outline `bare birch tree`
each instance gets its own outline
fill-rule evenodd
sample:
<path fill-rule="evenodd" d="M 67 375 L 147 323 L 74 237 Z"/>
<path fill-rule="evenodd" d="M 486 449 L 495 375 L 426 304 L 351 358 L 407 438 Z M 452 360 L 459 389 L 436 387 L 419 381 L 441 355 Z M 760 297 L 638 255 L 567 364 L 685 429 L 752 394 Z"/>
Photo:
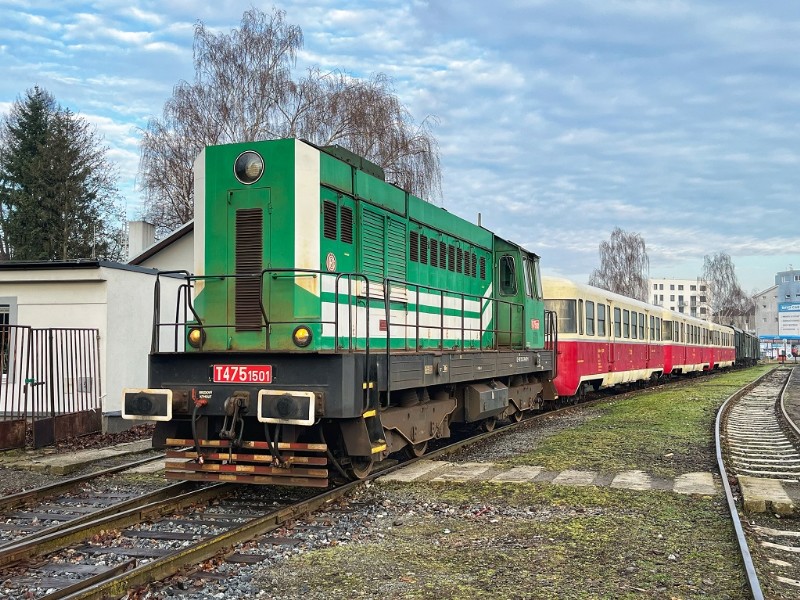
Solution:
<path fill-rule="evenodd" d="M 609 240 L 599 243 L 600 267 L 592 272 L 589 279 L 589 284 L 598 287 L 639 300 L 647 301 L 648 295 L 649 261 L 644 240 L 638 233 L 625 231 L 617 226 L 612 232 Z"/>
<path fill-rule="evenodd" d="M 165 104 L 162 117 L 152 119 L 142 134 L 139 184 L 145 193 L 145 217 L 156 224 L 162 233 L 190 220 L 193 215 L 191 164 L 205 145 L 291 137 L 303 138 L 321 146 L 338 144 L 382 166 L 388 180 L 422 197 L 436 196 L 440 188 L 440 167 L 437 143 L 430 130 L 431 120 L 427 118 L 418 125 L 393 91 L 390 80 L 381 73 L 364 80 L 352 77 L 341 71 L 326 72 L 314 67 L 298 77 L 293 74 L 297 53 L 303 46 L 303 35 L 300 27 L 285 22 L 285 12 L 275 9 L 268 15 L 254 7 L 243 14 L 240 28 L 217 35 L 200 22 L 195 26 L 194 49 L 195 80 L 192 84 L 182 80 L 174 89 L 173 95 Z"/>
<path fill-rule="evenodd" d="M 753 307 L 754 300 L 744 292 L 739 283 L 735 271 L 735 267 L 731 258 L 727 253 L 722 252 L 704 256 L 703 278 L 707 283 L 710 293 L 709 302 L 712 313 L 712 318 L 716 323 L 729 324 L 736 318 L 747 314 Z"/>

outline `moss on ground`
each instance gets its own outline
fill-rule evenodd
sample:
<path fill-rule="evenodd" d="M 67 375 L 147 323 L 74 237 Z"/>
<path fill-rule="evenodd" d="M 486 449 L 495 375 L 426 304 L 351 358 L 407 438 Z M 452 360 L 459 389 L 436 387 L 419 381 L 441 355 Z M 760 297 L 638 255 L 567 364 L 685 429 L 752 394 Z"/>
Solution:
<path fill-rule="evenodd" d="M 472 503 L 527 509 L 525 516 L 464 517 L 461 510 L 444 517 L 440 513 L 418 512 L 398 526 L 385 528 L 381 539 L 367 543 L 341 545 L 296 556 L 270 574 L 275 591 L 282 597 L 378 598 L 455 599 L 490 598 L 684 598 L 701 596 L 709 598 L 747 598 L 746 581 L 722 501 L 681 496 L 663 492 L 639 492 L 594 488 L 565 488 L 536 484 L 509 486 L 485 483 L 480 484 L 429 486 L 395 486 L 384 488 L 383 495 L 393 498 L 395 490 L 402 502 L 394 508 L 413 508 L 414 501 L 447 502 L 457 498 L 456 508 Z"/>
<path fill-rule="evenodd" d="M 742 387 L 773 368 L 768 365 L 713 376 L 701 381 L 691 381 L 598 405 L 599 417 L 549 437 L 530 452 L 504 461 L 507 466 L 538 465 L 550 470 L 583 469 L 611 472 L 640 469 L 657 476 L 670 477 L 697 470 L 711 470 L 715 468 L 715 456 L 713 450 L 713 429 L 717 411 L 726 398 Z"/>

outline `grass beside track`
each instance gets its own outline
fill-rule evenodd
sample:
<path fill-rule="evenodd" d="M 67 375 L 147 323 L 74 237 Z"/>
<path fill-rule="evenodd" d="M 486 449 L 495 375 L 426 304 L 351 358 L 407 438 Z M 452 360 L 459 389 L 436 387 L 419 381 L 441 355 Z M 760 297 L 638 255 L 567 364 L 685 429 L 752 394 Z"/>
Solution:
<path fill-rule="evenodd" d="M 539 484 L 507 485 L 485 483 L 460 485 L 391 485 L 382 490 L 382 497 L 396 515 L 410 510 L 412 514 L 394 527 L 389 514 L 377 541 L 343 545 L 301 555 L 278 567 L 267 576 L 274 594 L 283 598 L 406 598 L 413 599 L 534 598 L 538 599 L 679 598 L 747 598 L 746 582 L 722 498 L 693 498 L 662 492 L 637 492 L 597 488 L 566 488 Z M 414 510 L 423 503 L 438 505 L 435 513 Z M 476 516 L 475 507 L 492 507 L 487 517 Z M 522 509 L 524 514 L 504 515 L 501 507 Z"/>
<path fill-rule="evenodd" d="M 723 495 L 692 497 L 661 491 L 630 491 L 610 488 L 473 482 L 461 484 L 382 484 L 371 487 L 358 501 L 379 504 L 387 511 L 361 531 L 354 531 L 351 542 L 301 554 L 275 566 L 263 579 L 263 588 L 271 598 L 413 598 L 419 599 L 530 598 L 534 599 L 693 598 L 749 599 L 750 595 Z M 510 465 L 538 465 L 554 471 L 570 468 L 611 472 L 638 469 L 663 478 L 694 471 L 716 471 L 713 430 L 716 411 L 728 396 L 774 367 L 765 366 L 718 375 L 604 403 L 593 408 L 599 416 L 570 429 L 559 431 L 539 442 L 534 450 L 506 461 Z"/>
<path fill-rule="evenodd" d="M 611 472 L 640 469 L 652 475 L 671 478 L 687 472 L 716 470 L 713 430 L 717 410 L 728 396 L 775 367 L 759 366 L 753 368 L 714 375 L 704 380 L 688 381 L 598 405 L 599 417 L 545 439 L 532 451 L 505 461 L 507 465 L 538 465 L 548 470 L 581 469 Z"/>

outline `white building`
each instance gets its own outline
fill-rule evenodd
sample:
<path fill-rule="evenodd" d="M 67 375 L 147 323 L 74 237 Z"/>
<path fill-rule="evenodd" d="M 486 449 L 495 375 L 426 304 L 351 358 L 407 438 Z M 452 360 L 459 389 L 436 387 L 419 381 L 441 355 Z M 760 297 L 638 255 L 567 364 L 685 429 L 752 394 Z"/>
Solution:
<path fill-rule="evenodd" d="M 123 388 L 147 387 L 148 381 L 148 357 L 151 347 L 154 300 L 154 284 L 159 270 L 185 270 L 191 272 L 193 268 L 192 248 L 193 228 L 190 222 L 159 243 L 152 244 L 152 229 L 145 224 L 131 224 L 130 252 L 135 254 L 129 264 L 100 260 L 88 260 L 57 262 L 0 263 L 0 324 L 27 326 L 34 328 L 97 328 L 99 338 L 100 391 L 105 430 L 107 420 L 119 414 Z M 161 276 L 163 298 L 176 298 L 178 288 L 184 280 L 179 277 Z M 174 320 L 175 306 L 161 304 L 161 321 L 168 322 Z"/>
<path fill-rule="evenodd" d="M 649 299 L 653 304 L 691 316 L 707 320 L 711 319 L 710 296 L 709 287 L 706 282 L 699 278 L 692 279 L 650 278 L 649 283 L 650 295 Z"/>

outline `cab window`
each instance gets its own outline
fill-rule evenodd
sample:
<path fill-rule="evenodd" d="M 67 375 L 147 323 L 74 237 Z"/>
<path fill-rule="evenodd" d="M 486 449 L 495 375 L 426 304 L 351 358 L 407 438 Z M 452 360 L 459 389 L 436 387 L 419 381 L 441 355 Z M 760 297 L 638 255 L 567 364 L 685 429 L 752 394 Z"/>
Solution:
<path fill-rule="evenodd" d="M 525 290 L 527 296 L 538 300 L 542 300 L 542 295 L 540 287 L 539 262 L 527 256 L 523 257 L 525 281 Z"/>
<path fill-rule="evenodd" d="M 517 284 L 514 257 L 508 255 L 500 257 L 499 270 L 499 290 L 501 295 L 512 296 L 517 294 Z"/>

